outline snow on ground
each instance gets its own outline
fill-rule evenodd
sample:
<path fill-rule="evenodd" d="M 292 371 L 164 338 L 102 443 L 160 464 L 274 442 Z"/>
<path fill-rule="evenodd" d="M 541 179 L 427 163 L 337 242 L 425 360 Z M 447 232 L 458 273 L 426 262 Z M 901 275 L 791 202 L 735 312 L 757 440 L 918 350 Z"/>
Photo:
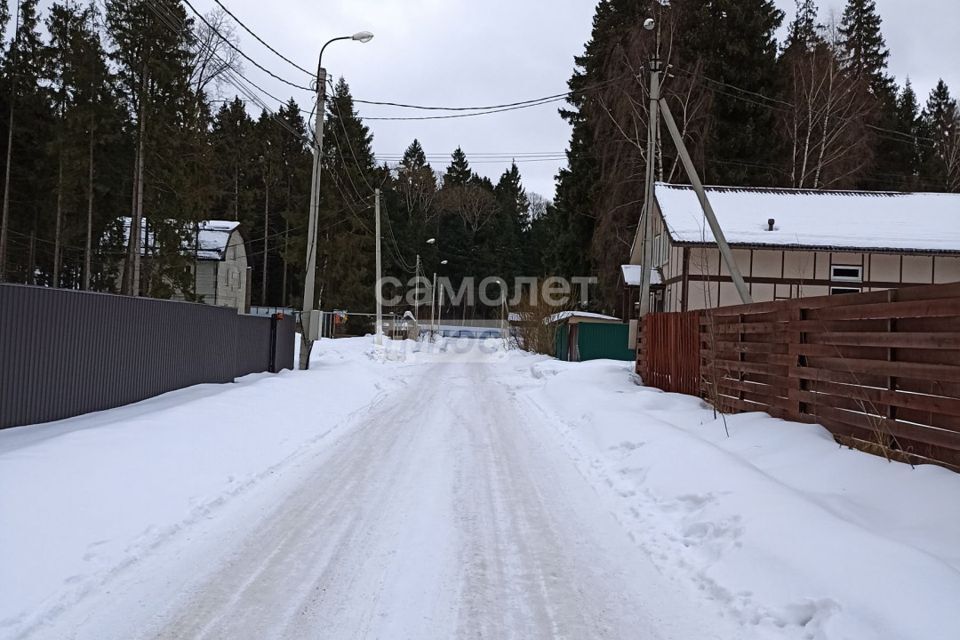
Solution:
<path fill-rule="evenodd" d="M 48 424 L 0 431 L 0 595 L 0 638 L 33 628 L 75 604 L 81 598 L 102 588 L 117 573 L 199 520 L 216 517 L 217 509 L 302 456 L 350 416 L 404 384 L 403 377 L 388 378 L 370 355 L 370 345 L 362 341 L 324 341 L 316 346 L 311 370 L 306 375 L 289 371 L 277 375 L 253 374 L 228 385 L 199 385 L 128 406 Z"/>
<path fill-rule="evenodd" d="M 960 476 L 935 466 L 912 467 L 840 447 L 822 427 L 780 421 L 761 413 L 726 417 L 730 438 L 711 410 L 697 399 L 635 385 L 629 364 L 600 361 L 580 364 L 543 361 L 518 370 L 517 385 L 529 374 L 543 382 L 530 396 L 544 411 L 559 416 L 558 429 L 588 479 L 603 490 L 623 526 L 665 574 L 685 574 L 707 599 L 720 602 L 740 624 L 799 638 L 956 638 L 960 620 Z"/>
<path fill-rule="evenodd" d="M 442 340 L 435 344 L 390 341 L 375 350 L 369 338 L 318 342 L 311 371 L 249 376 L 232 385 L 204 385 L 102 413 L 0 433 L 0 638 L 265 637 L 517 637 L 876 639 L 953 639 L 960 622 L 960 476 L 935 467 L 911 467 L 838 447 L 823 429 L 752 414 L 726 418 L 730 434 L 701 401 L 638 386 L 627 362 L 564 363 L 503 348 L 503 340 Z"/>

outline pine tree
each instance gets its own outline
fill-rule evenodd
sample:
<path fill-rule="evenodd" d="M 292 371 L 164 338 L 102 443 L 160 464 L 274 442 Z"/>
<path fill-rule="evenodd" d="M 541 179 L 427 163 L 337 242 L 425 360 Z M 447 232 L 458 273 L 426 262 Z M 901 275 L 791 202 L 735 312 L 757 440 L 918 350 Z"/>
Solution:
<path fill-rule="evenodd" d="M 280 244 L 280 273 L 272 278 L 275 298 L 279 294 L 280 305 L 290 306 L 294 299 L 290 292 L 302 290 L 302 269 L 305 252 L 307 232 L 307 217 L 311 171 L 311 155 L 305 146 L 306 134 L 306 124 L 297 103 L 292 98 L 276 113 L 276 120 L 282 122 L 285 132 L 291 134 L 281 136 L 280 151 L 279 200 L 279 210 L 283 223 L 283 236 L 277 240 Z M 276 284 L 279 280 L 279 292 Z"/>
<path fill-rule="evenodd" d="M 960 109 L 957 102 L 951 95 L 947 84 L 941 79 L 931 93 L 922 115 L 922 128 L 923 144 L 922 148 L 923 178 L 935 189 L 953 192 L 960 191 L 960 124 Z"/>
<path fill-rule="evenodd" d="M 755 95 L 775 96 L 780 88 L 780 78 L 777 72 L 777 45 L 775 34 L 785 17 L 772 0 L 740 0 L 736 2 L 707 2 L 688 14 L 693 25 L 684 25 L 681 45 L 702 60 L 705 76 L 711 79 L 716 90 L 711 111 L 711 127 L 705 150 L 704 180 L 709 183 L 762 186 L 776 184 L 779 178 L 774 170 L 763 167 L 775 165 L 776 149 L 769 142 L 777 137 L 776 113 L 769 105 L 752 98 L 747 101 L 745 91 Z M 738 87 L 731 90 L 723 85 Z"/>
<path fill-rule="evenodd" d="M 7 275 L 12 268 L 15 278 L 33 284 L 49 284 L 53 264 L 40 256 L 41 247 L 46 248 L 51 240 L 45 237 L 45 230 L 54 227 L 51 213 L 56 202 L 50 196 L 56 175 L 51 170 L 49 149 L 54 123 L 50 92 L 45 80 L 47 50 L 41 38 L 36 0 L 23 0 L 20 6 L 18 25 L 6 55 L 5 73 L 10 93 L 7 147 L 7 178 L 4 185 L 3 216 L 9 234 L 17 237 L 22 248 L 16 265 L 6 264 Z M 0 263 L 0 271 L 5 271 L 4 265 Z"/>
<path fill-rule="evenodd" d="M 896 107 L 896 124 L 895 129 L 898 140 L 891 158 L 891 165 L 895 167 L 900 175 L 899 182 L 896 188 L 906 190 L 918 190 L 921 168 L 921 152 L 919 142 L 921 123 L 919 104 L 911 83 L 908 77 L 897 100 Z"/>
<path fill-rule="evenodd" d="M 5 168 L 3 189 L 4 193 L 0 213 L 0 282 L 4 282 L 7 278 L 7 259 L 9 247 L 9 223 L 9 189 L 10 175 L 9 171 L 11 152 L 11 141 L 8 134 L 12 134 L 14 111 L 12 107 L 13 90 L 9 68 L 12 61 L 8 55 L 9 51 L 3 51 L 2 72 L 0 76 L 0 114 L 4 115 L 0 121 L 0 131 L 3 135 L 0 139 L 7 141 L 3 162 Z M 10 15 L 7 3 L 0 3 L 0 33 L 5 32 L 9 23 Z"/>
<path fill-rule="evenodd" d="M 437 181 L 433 169 L 426 159 L 425 153 L 419 141 L 415 138 L 405 151 L 397 169 L 394 189 L 399 199 L 395 212 L 395 220 L 399 239 L 404 247 L 413 248 L 413 254 L 417 253 L 422 244 L 428 237 L 427 223 L 436 215 L 435 202 L 438 189 Z M 397 256 L 409 266 L 412 255 Z"/>
<path fill-rule="evenodd" d="M 253 193 L 252 178 L 249 174 L 255 154 L 252 148 L 254 123 L 247 112 L 245 103 L 236 96 L 231 102 L 222 104 L 214 118 L 211 134 L 211 141 L 214 147 L 216 191 L 213 210 L 216 216 L 237 220 L 246 219 L 253 205 Z"/>
<path fill-rule="evenodd" d="M 845 66 L 855 78 L 865 80 L 868 84 L 873 95 L 882 101 L 889 100 L 893 92 L 893 81 L 887 73 L 887 63 L 890 55 L 881 31 L 882 21 L 877 11 L 875 0 L 848 0 L 843 13 L 839 30 L 843 45 Z"/>
<path fill-rule="evenodd" d="M 178 237 L 180 221 L 186 215 L 196 217 L 199 212 L 193 210 L 185 214 L 177 198 L 160 197 L 157 175 L 166 171 L 175 182 L 181 182 L 184 174 L 172 175 L 184 168 L 179 143 L 187 142 L 184 138 L 174 139 L 171 134 L 181 135 L 185 123 L 195 124 L 204 117 L 202 99 L 190 88 L 191 47 L 193 43 L 192 24 L 178 0 L 106 0 L 106 29 L 113 46 L 110 54 L 116 66 L 118 82 L 125 103 L 136 123 L 136 147 L 133 171 L 132 212 L 122 292 L 131 295 L 140 295 L 143 288 L 141 280 L 141 254 L 151 249 L 151 271 L 148 276 L 146 289 L 158 295 L 171 294 L 171 289 L 189 287 L 191 283 L 176 263 L 183 260 Z M 147 233 L 143 226 L 145 201 L 150 208 L 152 230 Z M 156 238 L 155 247 L 141 247 L 142 238 Z M 147 174 L 147 164 L 151 161 L 158 165 Z M 166 156 L 158 164 L 155 160 L 157 153 Z M 179 197 L 187 194 L 173 192 Z M 167 220 L 177 223 L 169 226 Z"/>
<path fill-rule="evenodd" d="M 52 285 L 91 289 L 93 267 L 94 239 L 102 237 L 108 223 L 107 211 L 116 211 L 118 202 L 109 196 L 116 178 L 108 163 L 98 171 L 98 159 L 120 160 L 122 142 L 119 134 L 124 118 L 111 86 L 111 77 L 96 27 L 97 11 L 95 4 L 85 8 L 71 2 L 52 5 L 47 18 L 47 30 L 50 35 L 47 62 L 54 107 L 56 112 L 55 137 L 52 150 L 56 167 L 56 212 Z M 64 246 L 83 245 L 83 260 L 64 260 Z"/>
<path fill-rule="evenodd" d="M 873 112 L 867 119 L 869 131 L 865 137 L 872 147 L 872 175 L 865 177 L 861 186 L 868 188 L 887 188 L 896 187 L 896 176 L 901 172 L 896 160 L 902 150 L 902 143 L 888 135 L 879 135 L 880 131 L 894 129 L 897 124 L 897 86 L 887 71 L 889 53 L 881 30 L 882 20 L 876 8 L 875 0 L 848 0 L 839 27 L 839 32 L 844 68 L 852 77 L 854 82 L 862 83 L 873 99 Z"/>
<path fill-rule="evenodd" d="M 496 274 L 512 285 L 515 278 L 522 275 L 524 265 L 522 243 L 529 226 L 529 215 L 530 203 L 522 183 L 520 172 L 516 164 L 512 163 L 510 168 L 502 174 L 494 190 L 497 203 L 497 212 L 493 227 L 494 231 L 492 235 L 495 239 L 490 255 L 493 257 Z"/>
<path fill-rule="evenodd" d="M 806 52 L 810 50 L 822 41 L 818 19 L 818 8 L 814 0 L 796 0 L 796 14 L 794 20 L 790 23 L 784 49 L 785 56 L 794 51 Z"/>
<path fill-rule="evenodd" d="M 458 146 L 452 154 L 452 160 L 444 176 L 444 185 L 466 185 L 471 179 L 473 174 L 463 150 Z"/>
<path fill-rule="evenodd" d="M 319 228 L 324 229 L 318 248 L 318 262 L 320 266 L 319 285 L 324 306 L 328 308 L 353 309 L 360 307 L 368 309 L 373 306 L 374 261 L 373 228 L 373 196 L 376 167 L 372 149 L 372 136 L 355 111 L 352 95 L 344 79 L 340 78 L 333 89 L 325 124 L 324 154 L 325 172 L 322 177 Z"/>

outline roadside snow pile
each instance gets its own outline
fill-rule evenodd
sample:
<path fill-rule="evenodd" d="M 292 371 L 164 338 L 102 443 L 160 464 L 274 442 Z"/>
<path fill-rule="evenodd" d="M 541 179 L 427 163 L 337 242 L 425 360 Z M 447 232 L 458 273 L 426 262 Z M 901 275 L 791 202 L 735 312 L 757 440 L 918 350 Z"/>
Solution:
<path fill-rule="evenodd" d="M 43 622 L 99 588 L 119 570 L 137 562 L 180 531 L 215 514 L 217 510 L 298 459 L 310 455 L 353 414 L 375 403 L 378 397 L 404 383 L 395 365 L 386 367 L 374 361 L 370 339 L 321 341 L 315 345 L 311 371 L 252 375 L 228 385 L 202 385 L 167 394 L 129 406 L 52 423 L 0 431 L 0 594 L 0 637 L 15 637 Z"/>
<path fill-rule="evenodd" d="M 784 422 L 759 413 L 726 417 L 730 438 L 711 410 L 698 400 L 633 384 L 630 364 L 607 361 L 573 364 L 550 361 L 530 361 L 517 370 L 531 388 L 528 398 L 553 415 L 574 459 L 636 541 L 666 575 L 685 575 L 706 597 L 720 602 L 747 631 L 797 638 L 956 639 L 960 623 L 960 476 L 932 465 L 915 468 L 837 446 L 827 431 L 817 426 Z"/>

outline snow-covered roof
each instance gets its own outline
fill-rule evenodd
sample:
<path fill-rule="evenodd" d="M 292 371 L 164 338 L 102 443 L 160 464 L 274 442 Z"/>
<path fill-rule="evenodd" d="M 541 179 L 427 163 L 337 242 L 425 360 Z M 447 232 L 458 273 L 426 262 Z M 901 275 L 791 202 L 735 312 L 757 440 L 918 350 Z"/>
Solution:
<path fill-rule="evenodd" d="M 549 324 L 566 320 L 575 319 L 596 320 L 616 322 L 620 322 L 620 318 L 591 312 L 573 311 L 563 311 L 552 315 L 547 318 L 545 322 Z"/>
<path fill-rule="evenodd" d="M 239 221 L 221 220 L 206 220 L 198 223 L 197 227 L 199 231 L 196 244 L 194 242 L 194 226 L 190 224 L 185 224 L 181 234 L 183 250 L 188 253 L 196 252 L 197 260 L 219 261 L 224 259 L 230 238 L 240 225 Z M 147 246 L 154 243 L 154 235 L 151 230 L 148 236 L 147 225 L 142 225 L 141 230 L 141 252 L 145 254 Z M 121 218 L 123 229 L 123 242 L 125 246 L 128 242 L 130 234 L 131 218 L 126 216 Z"/>
<path fill-rule="evenodd" d="M 225 255 L 229 240 L 233 232 L 237 230 L 240 223 L 236 221 L 213 220 L 199 222 L 199 233 L 197 251 L 197 258 L 203 260 L 223 260 Z"/>
<path fill-rule="evenodd" d="M 629 287 L 638 287 L 642 285 L 642 265 L 629 265 L 621 265 L 624 284 Z M 650 276 L 650 285 L 658 285 L 662 284 L 662 278 L 660 272 L 656 269 L 651 269 Z"/>
<path fill-rule="evenodd" d="M 738 245 L 935 252 L 960 252 L 960 194 L 872 192 L 851 192 L 725 187 L 707 187 L 707 193 L 728 243 Z M 704 218 L 697 196 L 690 186 L 659 183 L 655 187 L 656 199 L 672 239 L 682 243 L 714 243 L 714 237 Z M 774 219 L 774 231 L 768 231 L 768 219 Z"/>

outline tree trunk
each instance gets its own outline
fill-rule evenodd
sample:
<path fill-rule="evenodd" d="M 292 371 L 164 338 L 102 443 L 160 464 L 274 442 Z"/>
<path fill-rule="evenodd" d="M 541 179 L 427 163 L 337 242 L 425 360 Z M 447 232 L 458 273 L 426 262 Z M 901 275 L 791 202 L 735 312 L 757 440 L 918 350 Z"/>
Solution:
<path fill-rule="evenodd" d="M 93 214 L 94 202 L 94 125 L 93 118 L 91 118 L 88 155 L 88 176 L 87 199 L 87 210 L 86 233 L 84 253 L 83 281 L 82 286 L 83 290 L 89 290 L 91 281 L 92 255 Z"/>
<path fill-rule="evenodd" d="M 269 180 L 265 180 L 264 229 L 262 265 L 261 302 L 261 306 L 267 306 L 267 289 L 268 267 L 269 224 L 269 199 L 270 195 L 269 188 Z"/>
<path fill-rule="evenodd" d="M 62 210 L 63 196 L 63 154 L 61 149 L 58 162 L 57 194 L 56 201 L 54 251 L 52 277 L 52 286 L 58 289 L 60 281 L 60 275 L 62 232 L 62 220 L 63 214 Z"/>
<path fill-rule="evenodd" d="M 239 221 L 239 165 L 238 161 L 235 161 L 234 166 L 234 195 L 233 201 L 234 209 L 234 220 Z"/>
<path fill-rule="evenodd" d="M 288 262 L 289 240 L 289 219 L 284 215 L 284 246 L 282 258 L 283 262 L 282 290 L 281 305 L 287 307 L 287 301 Z M 286 202 L 287 212 L 290 209 L 291 187 L 289 176 L 287 182 L 287 191 Z"/>
<path fill-rule="evenodd" d="M 144 167 L 146 118 L 142 114 L 140 124 L 140 132 L 137 155 L 138 159 L 137 168 L 136 201 L 135 215 L 136 225 L 136 234 L 133 238 L 135 246 L 132 280 L 133 297 L 140 296 L 141 258 L 141 241 L 140 230 L 143 219 Z"/>
<path fill-rule="evenodd" d="M 14 126 L 14 92 L 11 90 L 11 98 L 8 128 L 4 189 L 2 208 L 2 222 L 0 222 L 0 282 L 6 281 L 7 254 L 8 250 L 9 216 L 10 188 L 12 153 L 12 145 Z"/>
<path fill-rule="evenodd" d="M 138 172 L 139 158 L 135 156 L 135 163 L 133 172 L 132 183 L 131 201 L 129 234 L 127 241 L 126 252 L 122 277 L 121 288 L 121 294 L 126 295 L 132 295 L 133 249 L 134 251 L 133 234 L 134 220 L 136 209 L 137 180 Z"/>
<path fill-rule="evenodd" d="M 833 106 L 834 92 L 834 76 L 831 72 L 829 84 L 827 86 L 828 91 L 827 100 L 824 111 L 823 130 L 823 138 L 820 145 L 813 186 L 814 189 L 819 189 L 821 180 L 828 137 L 829 137 L 830 118 Z"/>
<path fill-rule="evenodd" d="M 36 226 L 36 217 L 34 220 L 30 235 L 29 244 L 27 266 L 29 272 L 27 282 L 32 285 L 36 285 L 36 250 L 35 252 L 37 231 Z"/>

